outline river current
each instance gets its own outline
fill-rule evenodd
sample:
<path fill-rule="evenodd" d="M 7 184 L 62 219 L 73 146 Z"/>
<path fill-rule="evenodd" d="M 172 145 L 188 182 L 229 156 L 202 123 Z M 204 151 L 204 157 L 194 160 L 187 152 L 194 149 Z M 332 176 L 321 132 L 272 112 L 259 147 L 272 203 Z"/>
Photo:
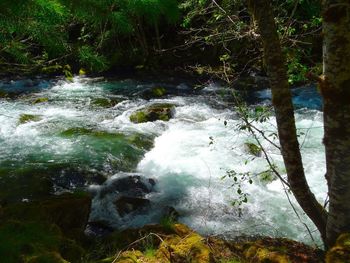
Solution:
<path fill-rule="evenodd" d="M 117 228 L 133 227 L 156 222 L 160 216 L 160 208 L 167 206 L 174 207 L 180 215 L 179 220 L 205 235 L 218 235 L 228 238 L 244 235 L 264 235 L 288 237 L 310 244 L 314 244 L 304 224 L 308 225 L 317 244 L 320 239 L 314 226 L 303 213 L 290 194 L 289 197 L 299 216 L 292 209 L 280 180 L 266 181 L 254 175 L 267 169 L 267 164 L 263 157 L 255 157 L 247 151 L 245 143 L 255 141 L 250 134 L 238 129 L 240 121 L 232 105 L 227 98 L 227 89 L 211 83 L 200 89 L 194 89 L 192 84 L 183 80 L 139 81 L 131 79 L 108 81 L 76 77 L 73 82 L 36 80 L 0 82 L 0 90 L 13 93 L 13 97 L 0 99 L 0 200 L 8 202 L 29 202 L 54 194 L 86 188 L 95 195 L 120 176 L 135 174 L 156 180 L 156 190 L 146 196 L 151 201 L 153 209 L 145 213 L 131 217 L 120 218 L 113 205 L 114 192 L 93 199 L 90 221 L 103 220 Z M 317 198 L 322 204 L 326 198 L 325 165 L 324 150 L 322 145 L 323 131 L 322 114 L 320 110 L 320 100 L 313 88 L 306 87 L 295 90 L 296 118 L 305 170 L 308 181 Z M 170 103 L 175 105 L 174 117 L 167 122 L 163 121 L 132 123 L 129 118 L 134 111 L 155 103 Z M 242 182 L 241 191 L 246 193 L 248 201 L 240 206 L 231 204 L 239 196 L 233 178 L 223 178 L 230 169 L 240 173 L 250 172 L 253 183 Z M 263 145 L 281 173 L 285 176 L 282 159 L 277 149 L 266 141 L 262 140 Z M 266 90 L 254 93 L 250 108 L 257 104 L 269 104 L 270 93 Z M 254 124 L 271 135 L 277 130 L 273 115 L 267 122 Z M 167 95 L 156 98 L 148 95 L 151 88 L 160 86 L 166 89 Z M 30 120 L 23 120 L 28 115 L 32 116 Z M 277 139 L 272 136 L 271 140 L 277 143 Z"/>

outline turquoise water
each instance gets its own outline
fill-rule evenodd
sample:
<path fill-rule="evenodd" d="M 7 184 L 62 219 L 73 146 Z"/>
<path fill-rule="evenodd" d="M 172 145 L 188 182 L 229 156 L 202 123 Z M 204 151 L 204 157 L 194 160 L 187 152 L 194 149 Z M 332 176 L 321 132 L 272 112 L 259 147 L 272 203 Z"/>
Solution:
<path fill-rule="evenodd" d="M 237 129 L 239 122 L 236 112 L 221 98 L 223 88 L 212 83 L 202 90 L 193 90 L 192 85 L 182 81 L 143 81 L 129 80 L 107 81 L 84 78 L 75 78 L 73 84 L 61 80 L 49 81 L 35 80 L 0 84 L 0 89 L 15 92 L 11 98 L 0 99 L 0 196 L 2 202 L 29 201 L 44 198 L 51 195 L 82 188 L 97 194 L 119 177 L 136 173 L 146 178 L 154 178 L 157 182 L 156 191 L 147 195 L 152 202 L 152 208 L 148 213 L 121 218 L 118 214 L 113 203 L 118 193 L 112 191 L 102 197 L 94 196 L 90 221 L 103 220 L 118 228 L 132 227 L 159 220 L 161 207 L 172 206 L 181 214 L 179 220 L 204 234 L 219 235 L 229 238 L 244 234 L 259 234 L 275 236 L 284 236 L 312 243 L 306 230 L 292 210 L 280 181 L 264 182 L 253 176 L 267 168 L 264 158 L 250 155 L 243 144 L 254 141 L 249 134 Z M 323 133 L 322 114 L 318 106 L 303 105 L 304 102 L 314 102 L 315 94 L 296 97 L 300 108 L 296 113 L 297 125 L 301 132 L 300 140 L 306 173 L 310 184 L 318 199 L 323 202 L 326 196 L 324 151 L 322 144 Z M 166 102 L 176 105 L 174 118 L 167 122 L 160 121 L 137 124 L 130 122 L 129 117 L 133 112 L 147 105 Z M 252 172 L 253 184 L 243 183 L 241 187 L 248 197 L 248 203 L 240 207 L 230 205 L 237 196 L 237 189 L 232 186 L 233 182 L 231 178 L 222 179 L 228 169 L 240 172 Z M 282 159 L 277 149 L 264 140 L 264 145 L 280 171 L 284 174 Z M 158 98 L 151 98 L 148 91 L 155 86 L 165 87 L 168 95 Z M 255 124 L 265 131 L 275 132 L 275 122 L 273 116 L 268 122 Z M 36 121 L 19 123 L 23 113 L 38 116 Z M 302 213 L 291 197 L 303 221 L 314 231 L 314 226 Z M 268 103 L 267 92 L 260 92 L 261 103 Z M 34 104 L 38 98 L 45 98 L 46 102 Z M 314 239 L 319 240 L 318 234 L 314 232 Z"/>

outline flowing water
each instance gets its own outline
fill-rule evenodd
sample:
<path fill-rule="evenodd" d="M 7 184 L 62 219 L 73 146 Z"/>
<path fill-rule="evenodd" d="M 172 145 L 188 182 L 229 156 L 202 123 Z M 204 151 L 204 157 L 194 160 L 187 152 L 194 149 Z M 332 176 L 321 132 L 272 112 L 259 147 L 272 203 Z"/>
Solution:
<path fill-rule="evenodd" d="M 284 236 L 308 243 L 313 243 L 304 225 L 308 225 L 317 243 L 319 238 L 315 228 L 298 207 L 293 197 L 289 196 L 299 215 L 294 214 L 280 180 L 266 181 L 254 175 L 267 169 L 267 165 L 263 157 L 254 157 L 246 150 L 245 142 L 255 142 L 251 135 L 238 129 L 240 121 L 232 106 L 227 99 L 227 90 L 215 84 L 208 84 L 204 89 L 194 90 L 191 84 L 179 80 L 151 81 L 122 80 L 114 81 L 96 81 L 86 78 L 75 78 L 73 82 L 35 80 L 0 82 L 0 90 L 12 93 L 12 98 L 0 98 L 0 200 L 10 202 L 42 199 L 50 195 L 87 187 L 94 196 L 90 221 L 104 220 L 116 228 L 132 227 L 159 221 L 163 209 L 168 206 L 174 207 L 180 215 L 179 220 L 203 234 L 212 235 L 221 235 L 228 238 L 244 235 L 257 235 Z M 295 90 L 296 117 L 306 174 L 310 185 L 320 202 L 324 202 L 326 195 L 324 150 L 322 144 L 323 132 L 319 98 L 314 89 L 309 87 Z M 133 174 L 140 175 L 143 181 L 150 177 L 156 181 L 155 191 L 146 194 L 152 205 L 147 212 L 122 218 L 117 212 L 113 203 L 118 193 L 112 189 L 113 184 L 118 178 Z M 158 102 L 176 105 L 174 116 L 169 122 L 159 121 L 136 124 L 129 120 L 129 116 L 138 109 Z M 242 182 L 241 189 L 247 196 L 248 202 L 234 207 L 231 202 L 239 197 L 233 178 L 223 178 L 229 169 L 239 173 L 250 172 L 253 183 Z M 285 174 L 281 157 L 277 149 L 266 141 L 261 141 L 281 173 Z M 275 133 L 275 122 L 272 116 L 268 121 L 254 124 L 269 134 Z M 270 96 L 267 90 L 253 94 L 253 103 L 268 104 Z M 167 91 L 167 95 L 159 98 L 150 98 L 150 88 L 162 85 Z M 26 116 L 31 115 L 32 121 L 25 121 Z M 39 97 L 44 101 L 37 104 Z"/>

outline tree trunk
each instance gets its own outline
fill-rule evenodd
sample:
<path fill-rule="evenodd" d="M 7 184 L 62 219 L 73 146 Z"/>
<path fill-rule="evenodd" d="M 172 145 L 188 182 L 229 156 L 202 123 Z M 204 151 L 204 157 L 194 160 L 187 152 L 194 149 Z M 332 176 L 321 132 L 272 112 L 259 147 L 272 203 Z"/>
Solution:
<path fill-rule="evenodd" d="M 346 232 L 350 232 L 350 0 L 323 0 L 323 12 L 324 23 L 323 27 L 324 39 L 324 78 L 320 85 L 320 89 L 323 97 L 324 105 L 324 129 L 325 131 L 324 142 L 326 150 L 326 156 L 329 199 L 329 213 L 327 225 L 327 238 L 326 243 L 329 247 L 333 245 L 340 234 Z"/>
<path fill-rule="evenodd" d="M 323 241 L 326 237 L 326 231 L 327 213 L 324 208 L 320 205 L 311 191 L 307 183 L 304 172 L 296 131 L 293 105 L 292 104 L 292 98 L 287 76 L 287 72 L 285 63 L 285 59 L 282 52 L 270 1 L 266 0 L 248 0 L 249 7 L 258 26 L 263 44 L 265 62 L 272 92 L 272 101 L 274 106 L 282 155 L 286 169 L 289 183 L 292 191 L 299 204 L 304 211 L 314 223 L 321 234 Z"/>

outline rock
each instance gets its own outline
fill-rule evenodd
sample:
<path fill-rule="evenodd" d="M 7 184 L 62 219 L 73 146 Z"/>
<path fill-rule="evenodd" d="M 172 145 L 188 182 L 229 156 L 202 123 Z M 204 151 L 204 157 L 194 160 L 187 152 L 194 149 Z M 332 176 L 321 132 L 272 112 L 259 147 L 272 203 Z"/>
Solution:
<path fill-rule="evenodd" d="M 43 262 L 58 263 L 79 262 L 83 254 L 83 249 L 74 242 L 63 237 L 58 227 L 53 224 L 46 222 L 18 221 L 16 220 L 7 220 L 0 223 L 0 249 L 1 261 L 10 263 L 25 262 L 39 263 Z M 69 250 L 71 253 L 67 253 Z"/>
<path fill-rule="evenodd" d="M 109 193 L 114 192 L 119 192 L 120 196 L 129 197 L 140 198 L 144 198 L 145 195 L 153 191 L 154 184 L 155 184 L 153 179 L 147 179 L 143 178 L 139 175 L 129 175 L 131 176 L 126 176 L 119 178 L 115 178 L 106 182 L 105 186 L 101 189 L 100 196 L 102 197 Z"/>
<path fill-rule="evenodd" d="M 89 195 L 64 194 L 62 195 L 53 197 L 44 201 L 40 201 L 25 203 L 17 203 L 4 208 L 5 219 L 10 218 L 14 220 L 24 220 L 40 222 L 49 222 L 52 224 L 56 224 L 65 235 L 74 237 L 75 233 L 83 233 L 88 220 L 91 204 L 91 199 Z"/>
<path fill-rule="evenodd" d="M 134 212 L 142 210 L 146 208 L 150 205 L 150 201 L 147 199 L 135 197 L 131 197 L 123 196 L 117 200 L 115 201 L 115 205 L 118 212 L 121 217 L 122 215 L 122 217 L 132 212 Z"/>
<path fill-rule="evenodd" d="M 21 114 L 19 120 L 19 124 L 22 124 L 30 122 L 37 122 L 43 119 L 41 117 L 37 115 L 25 114 Z"/>
<path fill-rule="evenodd" d="M 122 99 L 112 98 L 95 98 L 91 100 L 91 103 L 92 105 L 104 108 L 108 108 L 113 107 L 122 101 Z"/>
<path fill-rule="evenodd" d="M 8 93 L 2 90 L 0 90 L 0 99 L 3 98 L 8 98 L 9 97 Z"/>
<path fill-rule="evenodd" d="M 126 138 L 130 143 L 141 149 L 148 151 L 152 148 L 153 148 L 154 142 L 154 140 L 152 136 L 149 136 L 141 134 L 136 133 L 128 136 Z"/>
<path fill-rule="evenodd" d="M 165 95 L 166 95 L 167 90 L 163 87 L 155 87 L 151 89 L 152 95 L 156 97 L 161 97 Z"/>
<path fill-rule="evenodd" d="M 346 233 L 341 235 L 340 235 L 336 242 L 335 246 L 334 246 L 327 252 L 326 257 L 326 263 L 341 263 L 350 262 L 350 233 Z"/>
<path fill-rule="evenodd" d="M 149 88 L 145 90 L 144 90 L 138 94 L 138 95 L 147 100 L 149 100 L 155 98 L 159 98 L 164 96 L 168 94 L 167 89 L 161 86 L 154 86 L 156 87 Z"/>
<path fill-rule="evenodd" d="M 69 263 L 69 262 L 62 258 L 62 256 L 57 252 L 46 252 L 41 254 L 33 256 L 29 256 L 25 258 L 25 262 L 28 263 L 49 263 Z"/>
<path fill-rule="evenodd" d="M 161 262 L 186 262 L 207 263 L 211 262 L 212 252 L 210 248 L 204 243 L 205 239 L 198 234 L 192 231 L 186 232 L 187 234 L 184 236 L 176 235 L 172 235 L 168 237 L 160 244 L 159 248 L 156 253 L 156 258 L 161 260 Z M 181 224 L 176 224 L 174 228 L 180 228 L 179 225 Z"/>
<path fill-rule="evenodd" d="M 250 154 L 255 156 L 257 157 L 261 157 L 262 153 L 262 152 L 261 148 L 257 145 L 256 144 L 247 142 L 247 143 L 244 144 L 246 152 L 250 153 Z"/>
<path fill-rule="evenodd" d="M 88 222 L 84 232 L 85 234 L 86 235 L 90 237 L 102 237 L 110 235 L 114 230 L 115 229 L 111 227 L 108 222 L 99 220 L 101 221 L 96 221 Z"/>
<path fill-rule="evenodd" d="M 38 98 L 33 101 L 33 104 L 37 104 L 47 102 L 49 101 L 49 99 L 45 97 L 41 97 L 43 98 Z"/>
<path fill-rule="evenodd" d="M 139 110 L 133 113 L 130 117 L 130 121 L 134 122 L 135 123 L 140 123 L 156 121 L 156 120 L 169 121 L 174 115 L 175 106 L 172 104 L 154 104 L 141 110 Z"/>

